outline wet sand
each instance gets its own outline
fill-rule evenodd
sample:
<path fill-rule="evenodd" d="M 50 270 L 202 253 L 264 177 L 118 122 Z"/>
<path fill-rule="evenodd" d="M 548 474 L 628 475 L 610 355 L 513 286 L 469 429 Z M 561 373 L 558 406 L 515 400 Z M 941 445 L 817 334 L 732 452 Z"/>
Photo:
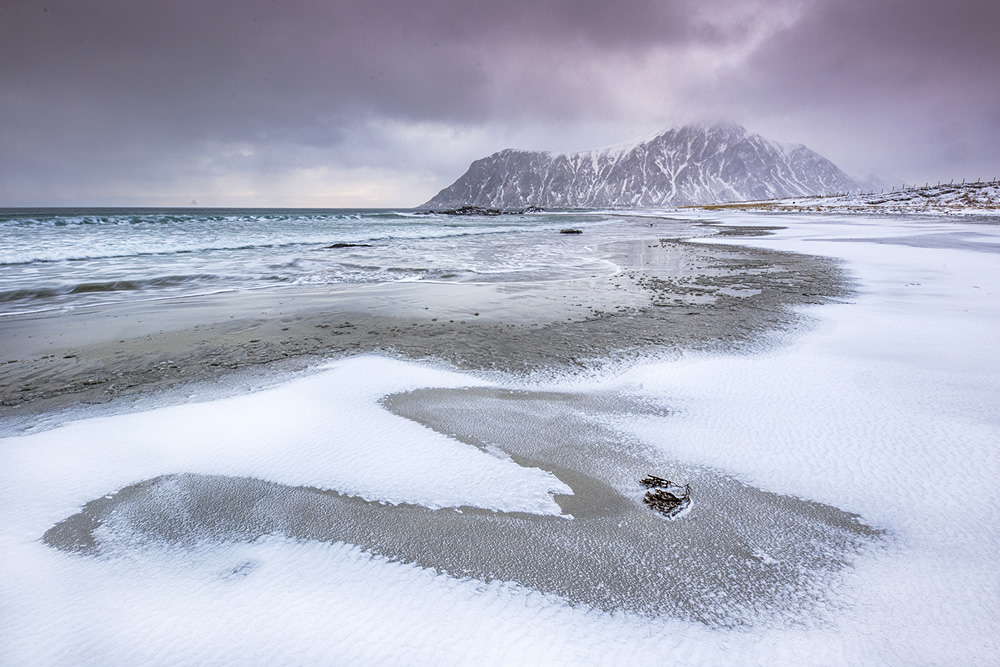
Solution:
<path fill-rule="evenodd" d="M 418 390 L 388 397 L 384 403 L 393 413 L 417 421 L 475 448 L 503 452 L 519 464 L 549 470 L 572 488 L 573 494 L 556 496 L 565 516 L 542 516 L 465 507 L 433 510 L 416 505 L 390 505 L 310 487 L 294 487 L 243 477 L 177 474 L 142 481 L 93 501 L 46 532 L 43 541 L 62 551 L 105 558 L 134 557 L 147 549 L 194 549 L 212 543 L 251 542 L 273 534 L 300 540 L 351 543 L 384 557 L 486 582 L 511 582 L 608 612 L 624 611 L 651 617 L 664 615 L 717 627 L 791 624 L 821 620 L 834 602 L 839 572 L 863 551 L 880 544 L 882 533 L 837 508 L 756 489 L 713 470 L 669 462 L 601 421 L 603 415 L 640 414 L 663 408 L 624 401 L 620 397 L 469 388 Z M 684 516 L 670 521 L 643 505 L 640 479 L 651 470 L 691 484 L 694 504 Z"/>
<path fill-rule="evenodd" d="M 700 244 L 650 236 L 588 247 L 581 238 L 581 252 L 593 253 L 623 267 L 619 274 L 572 280 L 482 284 L 426 282 L 274 289 L 161 300 L 0 318 L 0 417 L 21 420 L 75 406 L 107 403 L 117 398 L 137 399 L 194 383 L 203 385 L 241 374 L 301 369 L 322 359 L 378 351 L 414 359 L 438 360 L 461 369 L 523 374 L 541 370 L 571 371 L 619 361 L 640 350 L 652 352 L 683 348 L 728 348 L 757 344 L 765 332 L 794 325 L 800 318 L 792 311 L 796 306 L 843 297 L 848 287 L 836 263 L 820 258 L 769 251 Z M 691 225 L 691 236 L 760 234 L 767 230 Z"/>

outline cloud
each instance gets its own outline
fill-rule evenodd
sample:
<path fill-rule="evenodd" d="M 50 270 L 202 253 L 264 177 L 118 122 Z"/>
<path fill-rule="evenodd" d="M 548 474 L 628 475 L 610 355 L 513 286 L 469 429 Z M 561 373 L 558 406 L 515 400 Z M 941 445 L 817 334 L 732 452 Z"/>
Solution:
<path fill-rule="evenodd" d="M 779 139 L 801 141 L 839 160 L 904 172 L 995 165 L 998 110 L 997 76 L 990 65 L 1000 59 L 989 28 L 999 24 L 994 2 L 782 0 L 625 1 L 543 0 L 499 3 L 467 0 L 246 1 L 142 3 L 111 0 L 34 2 L 10 0 L 0 8 L 0 118 L 0 203 L 66 203 L 142 199 L 143 190 L 176 191 L 180 203 L 200 184 L 228 179 L 247 184 L 248 204 L 286 200 L 293 174 L 399 174 L 378 180 L 385 189 L 372 200 L 388 205 L 416 204 L 458 176 L 473 158 L 509 146 L 572 151 L 622 141 L 657 128 L 705 117 L 732 118 Z M 304 205 L 330 199 L 319 178 L 302 178 L 315 192 L 298 188 Z M 913 149 L 909 137 L 919 138 L 926 150 Z"/>
<path fill-rule="evenodd" d="M 1000 25 L 1000 4 L 989 0 L 962 0 L 946 3 L 929 0 L 827 0 L 813 3 L 796 24 L 776 34 L 749 58 L 729 88 L 733 98 L 774 132 L 783 123 L 791 123 L 803 141 L 813 136 L 815 148 L 842 162 L 866 163 L 892 171 L 911 181 L 959 176 L 994 176 L 982 172 L 996 166 L 1000 148 L 1000 41 L 996 37 L 996 27 Z"/>

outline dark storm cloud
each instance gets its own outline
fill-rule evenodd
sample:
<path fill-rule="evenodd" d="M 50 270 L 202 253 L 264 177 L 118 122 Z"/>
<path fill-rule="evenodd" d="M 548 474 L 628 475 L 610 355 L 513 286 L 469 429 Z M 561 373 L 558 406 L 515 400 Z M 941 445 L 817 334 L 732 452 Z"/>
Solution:
<path fill-rule="evenodd" d="M 585 60 L 607 50 L 640 52 L 649 45 L 672 41 L 726 39 L 723 31 L 706 23 L 693 21 L 673 4 L 653 1 L 619 4 L 562 0 L 522 3 L 439 1 L 343 2 L 84 2 L 16 3 L 3 10 L 0 58 L 5 87 L 27 97 L 51 95 L 76 106 L 92 101 L 106 113 L 120 105 L 141 110 L 150 121 L 167 125 L 178 118 L 189 131 L 279 131 L 271 123 L 278 121 L 297 131 L 303 123 L 371 110 L 389 110 L 412 118 L 475 119 L 495 114 L 492 83 L 495 71 L 527 61 L 540 70 L 563 64 L 555 59 Z M 571 81 L 553 79 L 547 88 L 521 91 L 520 104 L 534 105 L 540 98 L 554 99 Z"/>
<path fill-rule="evenodd" d="M 449 180 L 458 175 L 476 150 L 503 148 L 503 137 L 557 137 L 599 125 L 624 128 L 617 139 L 626 140 L 634 129 L 706 115 L 736 118 L 764 131 L 784 122 L 797 134 L 780 138 L 850 147 L 832 134 L 884 130 L 880 142 L 889 146 L 902 125 L 933 144 L 934 158 L 956 167 L 995 146 L 998 120 L 995 29 L 999 22 L 994 2 L 865 2 L 777 0 L 628 1 L 560 0 L 513 2 L 442 0 L 332 1 L 27 1 L 7 0 L 0 9 L 0 204 L 50 193 L 133 191 L 155 181 L 167 188 L 234 174 L 274 175 L 318 167 L 420 169 L 422 165 Z M 991 142 L 969 145 L 976 132 L 992 131 Z M 440 134 L 452 129 L 465 139 Z M 887 159 L 875 166 L 897 166 Z"/>
<path fill-rule="evenodd" d="M 971 79 L 986 75 L 996 76 L 996 65 L 1000 58 L 1000 41 L 996 38 L 1000 23 L 1000 4 L 992 0 L 961 0 L 954 2 L 941 2 L 937 0 L 827 0 L 814 4 L 798 23 L 753 59 L 766 65 L 773 77 L 792 77 L 799 82 L 807 77 L 815 83 L 829 83 L 828 95 L 841 94 L 845 89 L 858 90 L 859 86 L 887 91 L 953 80 L 963 85 Z"/>
<path fill-rule="evenodd" d="M 512 3 L 458 1 L 314 2 L 243 1 L 239 2 L 12 1 L 0 7 L 0 112 L 6 131 L 0 143 L 9 188 L 44 182 L 49 193 L 62 182 L 82 183 L 144 171 L 165 176 L 192 169 L 199 153 L 220 142 L 249 142 L 264 149 L 255 170 L 277 169 L 283 152 L 313 148 L 333 150 L 353 141 L 353 149 L 338 151 L 337 162 L 354 166 L 371 152 L 357 145 L 378 143 L 378 137 L 361 137 L 371 119 L 479 124 L 503 117 L 599 115 L 606 107 L 607 90 L 593 90 L 585 76 L 576 76 L 583 64 L 608 52 L 642 52 L 645 45 L 696 40 L 711 42 L 727 39 L 726 30 L 690 17 L 683 4 L 637 1 L 626 5 L 566 0 Z"/>
<path fill-rule="evenodd" d="M 950 177 L 993 177 L 1000 154 L 1000 4 L 994 0 L 961 0 L 953 3 L 930 0 L 826 0 L 814 3 L 794 26 L 776 35 L 749 59 L 733 92 L 734 98 L 753 108 L 758 115 L 800 116 L 812 119 L 812 134 L 843 156 L 850 151 L 911 181 Z"/>

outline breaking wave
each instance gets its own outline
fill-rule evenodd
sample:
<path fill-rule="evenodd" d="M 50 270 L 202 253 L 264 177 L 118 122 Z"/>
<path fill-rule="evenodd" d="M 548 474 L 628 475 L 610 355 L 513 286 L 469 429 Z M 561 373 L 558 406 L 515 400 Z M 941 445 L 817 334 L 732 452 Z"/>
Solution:
<path fill-rule="evenodd" d="M 195 283 L 205 283 L 215 280 L 219 277 L 208 274 L 186 275 L 164 276 L 139 280 L 129 279 L 87 282 L 59 286 L 16 289 L 0 292 L 0 303 L 8 303 L 50 299 L 63 296 L 87 294 L 151 290 L 175 287 Z"/>

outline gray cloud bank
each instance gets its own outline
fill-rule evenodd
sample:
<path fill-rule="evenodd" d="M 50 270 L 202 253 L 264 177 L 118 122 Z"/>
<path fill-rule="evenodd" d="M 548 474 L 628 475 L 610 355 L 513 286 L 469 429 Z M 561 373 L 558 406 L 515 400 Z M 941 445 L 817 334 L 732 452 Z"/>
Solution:
<path fill-rule="evenodd" d="M 1000 176 L 1000 168 L 1000 39 L 1000 3 L 989 1 L 703 0 L 696 2 L 558 0 L 502 3 L 452 0 L 171 2 L 8 0 L 0 9 L 0 205 L 141 204 L 400 206 L 416 205 L 459 176 L 471 160 L 507 146 L 570 151 L 591 148 L 690 120 L 728 118 L 778 140 L 803 142 L 853 172 L 877 171 L 909 181 Z"/>

